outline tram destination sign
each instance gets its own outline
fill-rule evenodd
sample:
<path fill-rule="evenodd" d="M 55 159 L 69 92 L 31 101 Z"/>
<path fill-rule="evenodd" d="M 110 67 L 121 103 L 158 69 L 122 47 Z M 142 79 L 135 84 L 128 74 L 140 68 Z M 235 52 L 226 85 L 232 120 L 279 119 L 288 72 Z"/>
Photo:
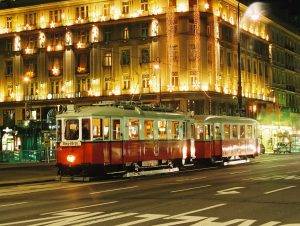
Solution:
<path fill-rule="evenodd" d="M 76 141 L 72 140 L 70 141 L 62 141 L 60 144 L 60 146 L 81 146 L 81 142 L 79 141 L 78 141 L 74 140 Z"/>

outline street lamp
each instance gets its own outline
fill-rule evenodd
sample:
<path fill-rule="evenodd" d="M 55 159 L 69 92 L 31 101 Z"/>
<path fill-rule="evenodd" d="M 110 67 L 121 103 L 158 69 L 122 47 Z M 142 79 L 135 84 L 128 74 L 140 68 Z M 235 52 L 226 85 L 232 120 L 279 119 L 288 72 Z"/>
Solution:
<path fill-rule="evenodd" d="M 238 53 L 238 79 L 238 89 L 237 93 L 238 105 L 238 110 L 239 116 L 242 116 L 243 114 L 243 108 L 242 89 L 242 85 L 241 66 L 241 58 L 240 39 L 240 24 L 241 20 L 240 15 L 240 2 L 238 2 L 237 17 L 237 33 Z M 246 17 L 252 20 L 253 21 L 258 21 L 263 11 L 262 10 L 261 3 L 255 2 L 257 3 L 253 3 L 249 6 L 244 14 L 244 17 Z"/>

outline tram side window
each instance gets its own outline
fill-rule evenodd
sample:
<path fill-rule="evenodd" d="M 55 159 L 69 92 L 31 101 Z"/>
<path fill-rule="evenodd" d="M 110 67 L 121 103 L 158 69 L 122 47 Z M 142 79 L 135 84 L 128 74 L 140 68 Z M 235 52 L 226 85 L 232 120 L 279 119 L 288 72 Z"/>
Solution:
<path fill-rule="evenodd" d="M 221 130 L 219 125 L 215 125 L 214 130 L 214 139 L 217 140 L 221 140 Z"/>
<path fill-rule="evenodd" d="M 229 140 L 230 138 L 230 125 L 229 124 L 225 124 L 224 127 L 224 140 Z"/>
<path fill-rule="evenodd" d="M 109 118 L 106 118 L 102 119 L 102 127 L 103 125 L 102 130 L 103 136 L 103 140 L 109 140 L 110 138 L 110 131 L 109 133 L 110 129 L 110 120 Z"/>
<path fill-rule="evenodd" d="M 144 123 L 144 138 L 147 139 L 153 139 L 154 137 L 153 122 L 153 120 L 145 120 Z"/>
<path fill-rule="evenodd" d="M 238 137 L 238 129 L 237 125 L 232 125 L 232 137 L 233 139 L 237 139 Z"/>
<path fill-rule="evenodd" d="M 203 125 L 199 124 L 197 124 L 195 128 L 196 128 L 196 139 L 199 140 L 204 140 L 204 130 Z"/>
<path fill-rule="evenodd" d="M 113 140 L 120 140 L 121 138 L 121 132 L 120 121 L 119 119 L 115 119 L 114 121 L 113 119 Z"/>
<path fill-rule="evenodd" d="M 211 130 L 210 125 L 206 125 L 204 126 L 205 136 L 205 140 L 210 140 L 211 136 Z"/>
<path fill-rule="evenodd" d="M 246 134 L 247 138 L 252 138 L 252 125 L 247 125 L 246 130 Z"/>
<path fill-rule="evenodd" d="M 102 133 L 102 119 L 95 119 L 95 117 L 92 121 L 93 127 L 92 125 L 93 131 L 93 138 L 96 139 L 102 139 L 103 134 Z"/>
<path fill-rule="evenodd" d="M 171 124 L 171 133 L 172 139 L 174 139 L 178 140 L 180 137 L 180 133 L 179 129 L 180 131 L 179 122 L 177 121 L 172 121 Z"/>
<path fill-rule="evenodd" d="M 240 125 L 240 138 L 245 138 L 245 125 Z"/>
<path fill-rule="evenodd" d="M 57 140 L 58 142 L 61 141 L 62 137 L 62 130 L 61 132 L 62 126 L 62 121 L 61 120 L 57 120 L 57 128 L 56 126 L 57 134 Z"/>
<path fill-rule="evenodd" d="M 82 140 L 90 140 L 91 138 L 91 132 L 90 119 L 86 118 L 88 119 L 82 119 Z"/>
<path fill-rule="evenodd" d="M 167 121 L 165 120 L 159 120 L 158 123 L 158 138 L 161 140 L 167 139 Z"/>
<path fill-rule="evenodd" d="M 137 119 L 130 119 L 129 122 L 129 139 L 132 140 L 138 140 L 139 138 L 139 120 Z"/>
<path fill-rule="evenodd" d="M 69 119 L 71 120 L 66 120 L 65 125 L 65 139 L 68 140 L 78 140 L 79 138 L 79 120 L 77 119 Z"/>

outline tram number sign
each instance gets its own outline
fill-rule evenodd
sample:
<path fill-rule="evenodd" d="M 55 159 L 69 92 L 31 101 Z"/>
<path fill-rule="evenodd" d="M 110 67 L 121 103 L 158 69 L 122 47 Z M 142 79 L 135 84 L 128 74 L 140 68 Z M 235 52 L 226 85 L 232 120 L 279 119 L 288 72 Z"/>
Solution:
<path fill-rule="evenodd" d="M 60 144 L 60 146 L 81 146 L 81 142 L 79 141 L 62 141 Z"/>

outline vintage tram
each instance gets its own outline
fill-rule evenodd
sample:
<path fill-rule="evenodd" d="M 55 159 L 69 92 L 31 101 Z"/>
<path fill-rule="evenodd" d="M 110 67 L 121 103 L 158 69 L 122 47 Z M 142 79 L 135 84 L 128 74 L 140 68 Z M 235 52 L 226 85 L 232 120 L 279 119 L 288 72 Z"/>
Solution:
<path fill-rule="evenodd" d="M 203 161 L 227 161 L 233 158 L 241 158 L 254 157 L 258 152 L 258 146 L 256 136 L 256 128 L 257 124 L 255 120 L 245 118 L 224 116 L 190 116 L 185 114 L 148 106 L 127 104 L 113 104 L 111 105 L 100 105 L 84 106 L 76 109 L 71 104 L 64 113 L 57 115 L 57 167 L 60 175 L 72 175 L 87 176 L 104 175 L 108 173 L 133 171 L 163 167 L 183 166 Z"/>

